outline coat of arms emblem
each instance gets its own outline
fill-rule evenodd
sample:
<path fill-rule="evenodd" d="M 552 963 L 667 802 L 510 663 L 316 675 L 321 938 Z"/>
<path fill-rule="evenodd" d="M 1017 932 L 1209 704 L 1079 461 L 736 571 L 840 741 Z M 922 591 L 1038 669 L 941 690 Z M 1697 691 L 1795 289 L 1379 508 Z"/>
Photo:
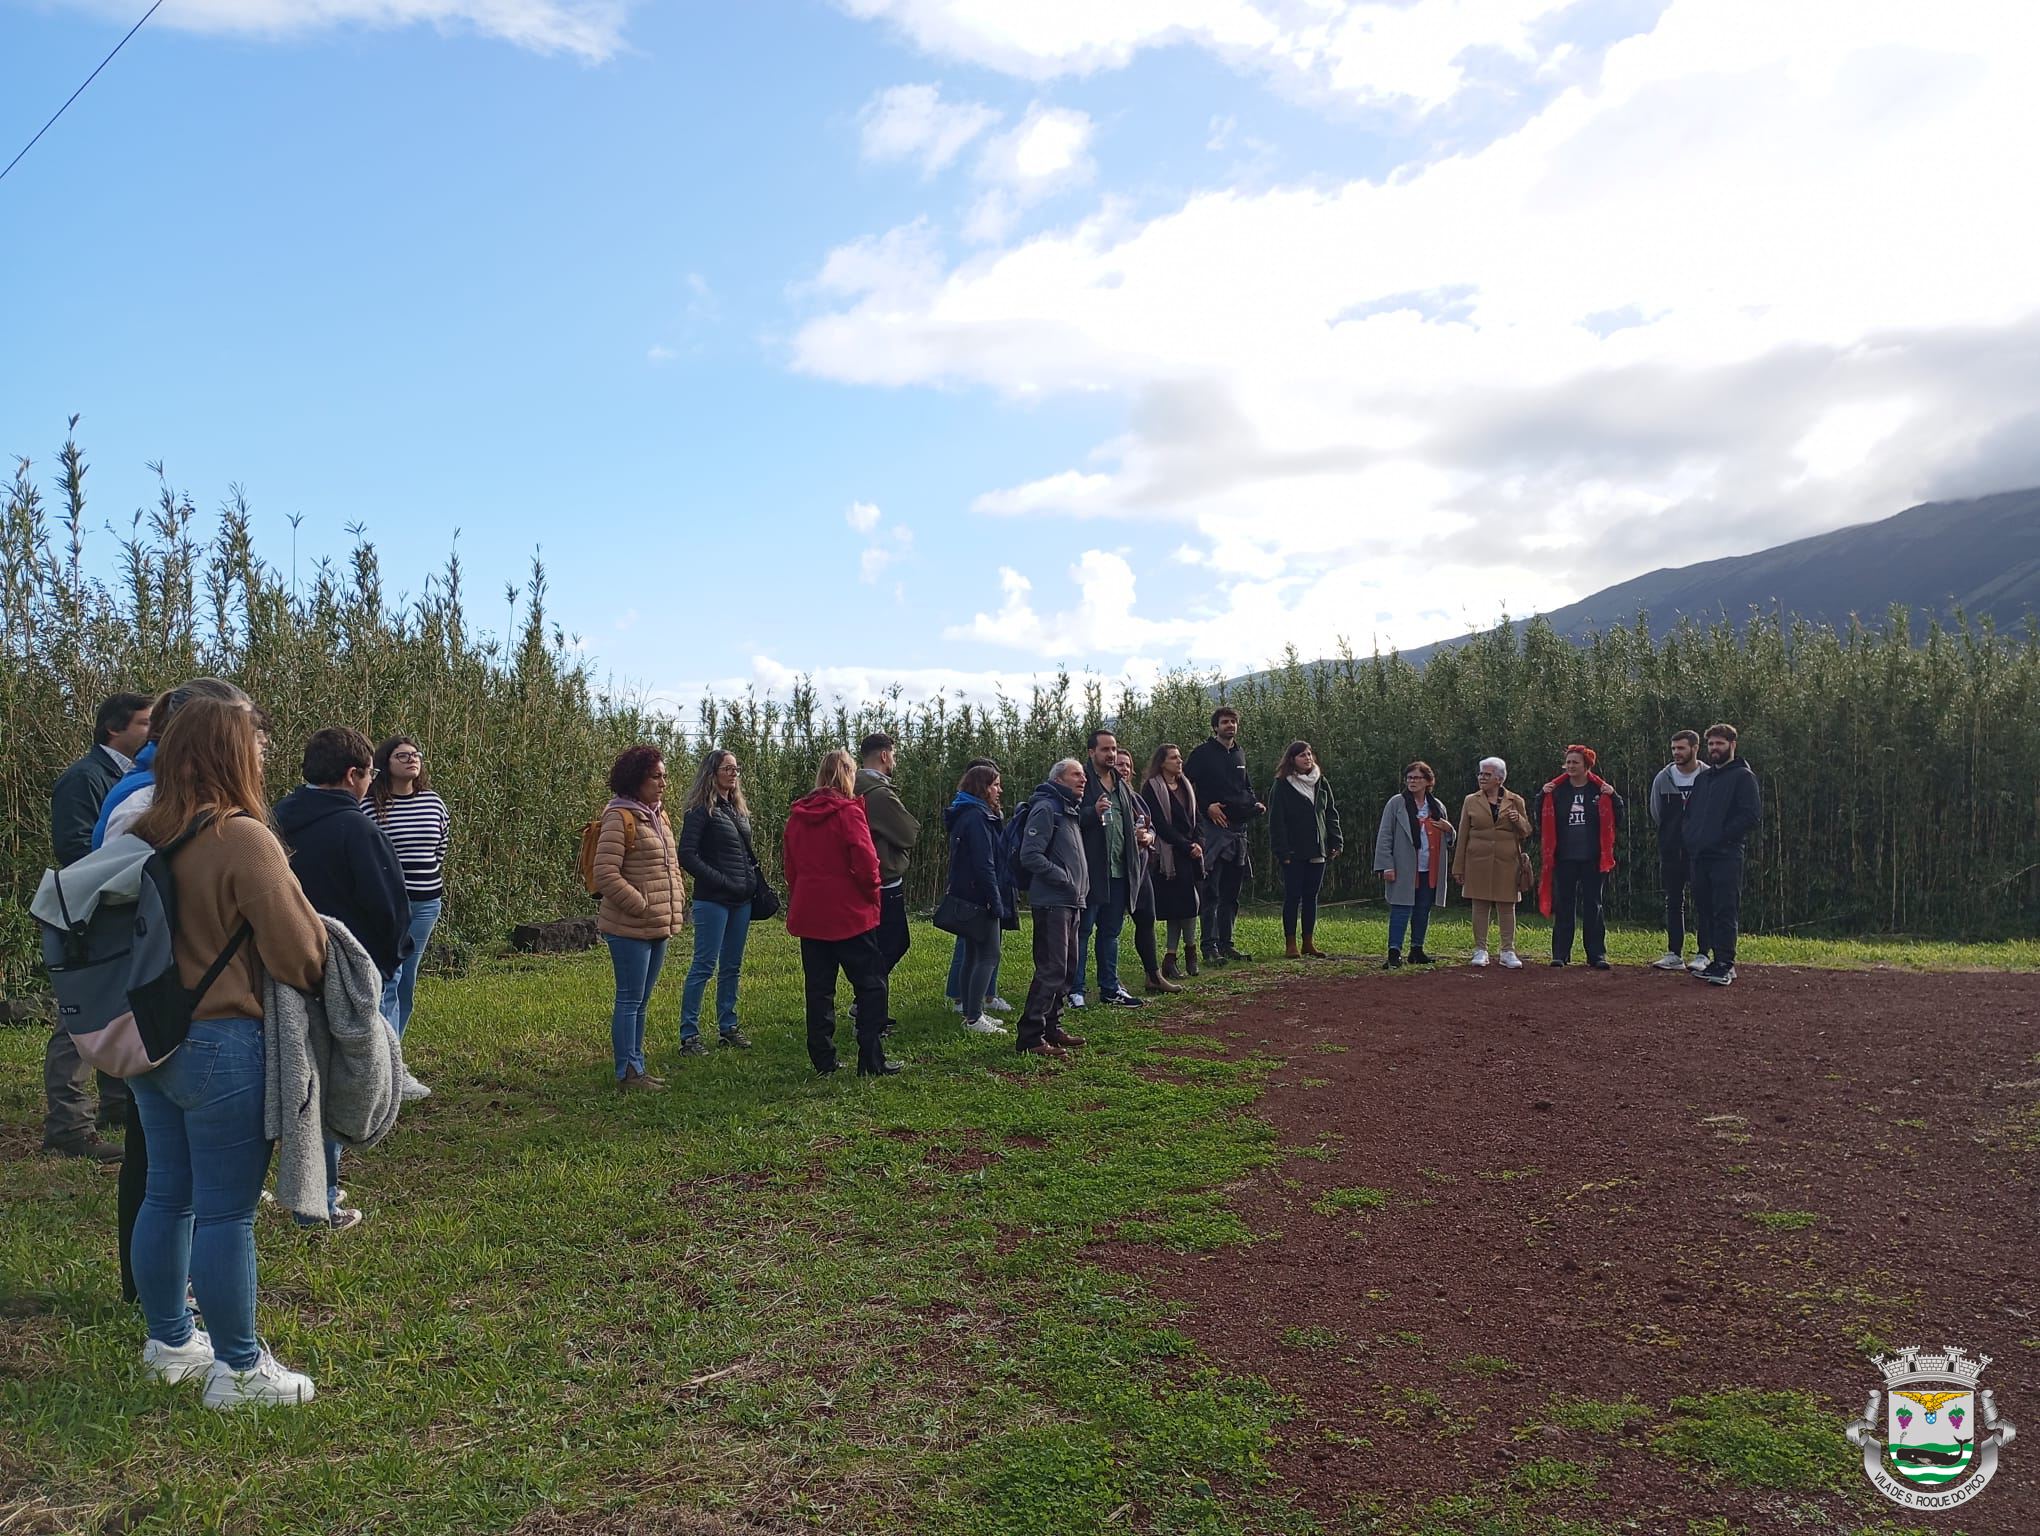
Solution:
<path fill-rule="evenodd" d="M 1848 1426 L 1847 1439 L 1862 1450 L 1865 1473 L 1880 1493 L 1907 1509 L 1942 1510 L 1958 1506 L 1979 1494 L 1996 1471 L 1999 1451 L 2013 1440 L 2016 1426 L 1998 1416 L 1991 1391 L 1976 1388 L 1991 1355 L 1970 1356 L 1954 1345 L 1937 1352 L 1910 1346 L 1872 1361 L 1883 1371 L 1885 1387 L 1871 1390 L 1863 1418 Z M 1885 1401 L 1884 1440 L 1875 1437 L 1880 1396 Z"/>

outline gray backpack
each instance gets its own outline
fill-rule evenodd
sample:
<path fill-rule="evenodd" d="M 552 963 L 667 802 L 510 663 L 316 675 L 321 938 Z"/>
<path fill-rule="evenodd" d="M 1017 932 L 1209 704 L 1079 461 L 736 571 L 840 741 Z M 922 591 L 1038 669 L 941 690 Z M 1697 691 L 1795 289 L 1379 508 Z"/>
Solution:
<path fill-rule="evenodd" d="M 92 1068 L 123 1079 L 140 1076 L 160 1065 L 187 1037 L 195 1008 L 253 932 L 245 921 L 192 989 L 182 986 L 174 952 L 176 896 L 170 861 L 206 824 L 203 818 L 145 860 L 135 904 L 98 903 L 86 919 L 73 921 L 63 888 L 63 871 L 48 874 L 62 920 L 58 925 L 39 917 L 43 954 L 57 998 L 59 1027 L 70 1035 L 80 1057 Z"/>

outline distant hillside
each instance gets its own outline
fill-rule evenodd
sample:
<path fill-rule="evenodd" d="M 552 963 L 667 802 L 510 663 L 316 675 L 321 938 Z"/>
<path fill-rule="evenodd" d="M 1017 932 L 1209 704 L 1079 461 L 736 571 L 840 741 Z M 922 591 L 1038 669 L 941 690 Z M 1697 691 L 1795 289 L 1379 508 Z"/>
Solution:
<path fill-rule="evenodd" d="M 1920 615 L 1961 610 L 1973 619 L 1991 616 L 2002 629 L 2015 629 L 2040 610 L 2040 487 L 1973 499 L 1919 505 L 1877 522 L 1851 526 L 1748 555 L 1653 571 L 1546 614 L 1557 633 L 1575 639 L 1633 622 L 1638 611 L 1647 612 L 1653 632 L 1660 636 L 1688 616 L 1702 622 L 1728 617 L 1740 623 L 1755 608 L 1841 624 L 1856 613 L 1868 624 L 1881 625 L 1891 604 L 1902 603 Z M 1405 658 L 1419 665 L 1436 651 L 1463 644 L 1468 636 L 1405 651 Z"/>

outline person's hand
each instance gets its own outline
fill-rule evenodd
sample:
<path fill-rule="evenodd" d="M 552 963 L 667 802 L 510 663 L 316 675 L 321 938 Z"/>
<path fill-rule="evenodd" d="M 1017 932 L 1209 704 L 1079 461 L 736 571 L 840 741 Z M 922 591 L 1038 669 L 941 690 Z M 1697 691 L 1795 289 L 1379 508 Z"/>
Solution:
<path fill-rule="evenodd" d="M 1257 801 L 1255 807 L 1257 813 L 1265 814 L 1267 808 L 1264 802 Z"/>
<path fill-rule="evenodd" d="M 1150 827 L 1141 827 L 1137 833 L 1137 840 L 1141 847 L 1151 846 L 1155 840 L 1155 835 Z"/>
<path fill-rule="evenodd" d="M 1385 883 L 1391 884 L 1395 883 L 1397 876 L 1396 871 L 1393 867 L 1385 869 L 1382 873 L 1382 877 Z"/>
<path fill-rule="evenodd" d="M 1343 851 L 1341 847 L 1334 847 L 1328 851 L 1327 855 L 1328 859 L 1335 859 L 1340 856 L 1341 852 Z"/>
<path fill-rule="evenodd" d="M 1201 861 L 1203 856 L 1203 850 L 1200 843 L 1193 842 L 1189 847 L 1189 853 L 1191 858 Z"/>
<path fill-rule="evenodd" d="M 1213 804 L 1209 810 L 1210 818 L 1217 827 L 1224 828 L 1229 828 L 1229 821 L 1222 804 Z"/>

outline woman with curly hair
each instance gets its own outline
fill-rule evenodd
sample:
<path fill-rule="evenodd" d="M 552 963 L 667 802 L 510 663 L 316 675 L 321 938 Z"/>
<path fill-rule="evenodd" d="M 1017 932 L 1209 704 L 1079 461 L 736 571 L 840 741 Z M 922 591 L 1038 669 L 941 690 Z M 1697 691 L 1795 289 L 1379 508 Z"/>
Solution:
<path fill-rule="evenodd" d="M 658 748 L 638 744 L 621 753 L 608 776 L 612 797 L 602 812 L 593 864 L 593 880 L 600 899 L 597 927 L 610 950 L 615 980 L 615 998 L 612 1015 L 612 1049 L 616 1079 L 622 1091 L 658 1091 L 665 1081 L 647 1074 L 644 1047 L 647 1007 L 660 973 L 668 940 L 685 925 L 685 895 L 674 834 L 662 807 L 668 774 Z"/>

